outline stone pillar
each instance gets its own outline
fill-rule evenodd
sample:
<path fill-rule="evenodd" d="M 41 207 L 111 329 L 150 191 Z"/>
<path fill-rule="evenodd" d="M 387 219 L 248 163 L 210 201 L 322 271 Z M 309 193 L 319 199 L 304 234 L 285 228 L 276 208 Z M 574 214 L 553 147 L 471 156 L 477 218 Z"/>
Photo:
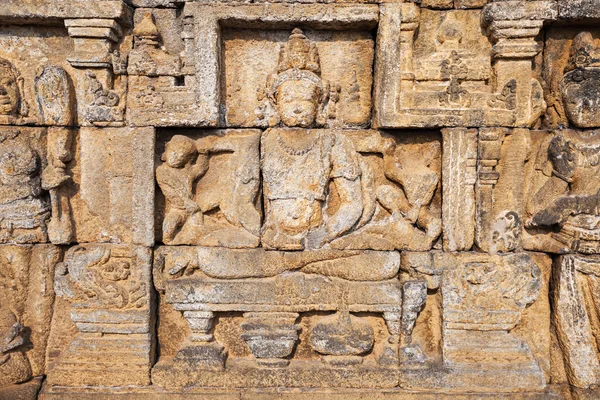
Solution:
<path fill-rule="evenodd" d="M 475 227 L 475 193 L 477 150 L 477 130 L 464 128 L 449 128 L 442 130 L 443 137 L 442 174 L 443 199 L 442 212 L 444 236 L 444 250 L 451 251 L 469 250 L 474 243 Z"/>

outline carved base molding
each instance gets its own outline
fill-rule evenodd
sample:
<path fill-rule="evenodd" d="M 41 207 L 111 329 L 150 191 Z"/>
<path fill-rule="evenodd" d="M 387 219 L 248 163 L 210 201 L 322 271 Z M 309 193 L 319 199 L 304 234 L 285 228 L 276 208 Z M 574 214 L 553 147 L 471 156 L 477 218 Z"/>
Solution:
<path fill-rule="evenodd" d="M 346 400 L 379 399 L 392 400 L 535 400 L 558 400 L 562 398 L 562 394 L 568 392 L 568 388 L 556 386 L 541 392 L 502 393 L 494 394 L 466 393 L 420 392 L 396 389 L 327 389 L 323 390 L 305 389 L 230 389 L 226 390 L 211 388 L 201 389 L 187 388 L 183 391 L 156 389 L 136 392 L 124 391 L 116 391 L 108 395 L 104 393 L 98 388 L 91 388 L 84 390 L 61 388 L 56 388 L 51 392 L 43 393 L 39 398 L 43 400 L 57 400 L 67 398 L 77 400 L 107 400 L 111 399 L 144 400 L 160 400 L 164 398 L 176 400 L 214 400 L 231 399 L 254 400 L 306 400 L 317 399 Z"/>

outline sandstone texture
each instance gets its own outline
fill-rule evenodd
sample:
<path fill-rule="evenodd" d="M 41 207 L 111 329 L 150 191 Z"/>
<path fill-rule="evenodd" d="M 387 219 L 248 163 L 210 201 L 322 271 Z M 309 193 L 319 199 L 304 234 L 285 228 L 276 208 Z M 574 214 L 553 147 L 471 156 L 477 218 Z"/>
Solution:
<path fill-rule="evenodd" d="M 127 399 L 382 399 L 556 399 L 600 399 L 600 27 L 600 2 L 589 0 L 4 0 L 0 6 L 0 400 Z"/>

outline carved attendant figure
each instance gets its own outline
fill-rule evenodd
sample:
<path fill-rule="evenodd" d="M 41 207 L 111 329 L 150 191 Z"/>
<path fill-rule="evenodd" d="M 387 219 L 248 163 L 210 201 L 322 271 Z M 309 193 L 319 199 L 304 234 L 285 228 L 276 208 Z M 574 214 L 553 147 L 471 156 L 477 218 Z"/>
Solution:
<path fill-rule="evenodd" d="M 164 195 L 168 199 L 170 206 L 165 216 L 163 224 L 163 239 L 170 242 L 187 221 L 191 218 L 190 223 L 198 225 L 203 224 L 203 215 L 198 204 L 194 200 L 194 184 L 208 169 L 208 154 L 198 154 L 194 141 L 184 136 L 176 135 L 167 144 L 162 159 L 165 163 L 157 168 L 156 173 L 158 182 Z"/>
<path fill-rule="evenodd" d="M 552 167 L 552 174 L 531 200 L 529 210 L 533 214 L 528 223 L 528 227 L 557 226 L 558 230 L 542 240 L 533 243 L 536 247 L 549 252 L 564 254 L 556 259 L 554 318 L 559 342 L 565 355 L 567 374 L 573 386 L 584 388 L 600 384 L 600 361 L 598 355 L 598 343 L 595 334 L 598 324 L 598 312 L 600 305 L 600 183 L 600 130 L 574 130 L 570 129 L 557 131 L 548 146 L 548 158 Z M 561 83 L 561 90 L 568 120 L 578 128 L 600 128 L 600 61 L 595 55 L 592 36 L 587 32 L 582 32 L 573 41 L 570 58 Z"/>
<path fill-rule="evenodd" d="M 50 128 L 48 138 L 44 137 L 44 130 L 28 128 L 6 127 L 0 130 L 0 242 L 32 243 L 48 241 L 48 228 L 52 231 L 50 236 L 53 242 L 68 243 L 72 237 L 72 229 L 70 223 L 70 210 L 64 195 L 58 196 L 56 190 L 70 178 L 66 171 L 66 164 L 70 159 L 70 135 L 68 130 Z M 25 112 L 17 73 L 8 61 L 0 59 L 0 124 L 4 122 L 15 123 L 15 118 L 24 116 Z M 69 87 L 64 87 L 54 95 L 62 99 L 65 113 L 70 110 Z M 54 223 L 47 227 L 50 216 L 50 201 L 55 208 Z M 38 81 L 37 89 L 39 95 L 44 89 L 44 82 Z M 62 84 L 67 85 L 66 73 L 62 70 Z M 49 203 L 44 190 L 50 191 L 51 198 Z M 51 161 L 46 163 L 46 153 L 50 154 Z M 46 110 L 45 104 L 40 104 L 40 110 Z M 68 122 L 71 117 L 65 116 L 64 123 Z M 61 116 L 57 112 L 57 119 L 62 120 Z"/>
<path fill-rule="evenodd" d="M 42 188 L 40 175 L 42 167 L 42 159 L 35 143 L 36 139 L 27 137 L 15 128 L 6 130 L 0 131 L 0 216 L 0 242 L 15 242 L 20 243 L 43 242 L 47 241 L 46 223 L 50 215 L 49 206 L 42 195 Z"/>
<path fill-rule="evenodd" d="M 261 217 L 255 205 L 259 182 L 258 150 L 259 136 L 255 131 L 254 134 L 230 134 L 222 137 L 209 135 L 195 141 L 185 136 L 175 135 L 166 145 L 162 158 L 163 164 L 156 169 L 156 179 L 167 201 L 166 210 L 163 225 L 163 242 L 170 244 L 195 244 L 207 246 L 253 247 L 258 246 L 259 226 Z M 220 153 L 229 158 L 226 164 L 218 158 L 215 165 L 219 166 L 211 169 L 211 153 Z M 214 180 L 217 168 L 221 178 L 226 177 L 229 179 Z"/>

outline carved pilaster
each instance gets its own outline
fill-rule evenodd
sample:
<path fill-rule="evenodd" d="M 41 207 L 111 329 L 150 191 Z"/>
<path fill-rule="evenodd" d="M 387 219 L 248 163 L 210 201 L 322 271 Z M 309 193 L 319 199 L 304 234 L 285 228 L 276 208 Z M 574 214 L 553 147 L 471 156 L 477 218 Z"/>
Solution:
<path fill-rule="evenodd" d="M 516 126 L 529 126 L 536 121 L 543 112 L 546 106 L 543 100 L 543 93 L 540 83 L 536 78 L 531 76 L 533 58 L 539 53 L 542 47 L 537 38 L 545 21 L 556 19 L 557 15 L 556 3 L 549 1 L 504 1 L 487 4 L 482 11 L 482 24 L 487 30 L 488 35 L 493 44 L 492 53 L 496 78 L 496 90 L 500 91 L 504 85 L 512 79 L 516 80 Z"/>

